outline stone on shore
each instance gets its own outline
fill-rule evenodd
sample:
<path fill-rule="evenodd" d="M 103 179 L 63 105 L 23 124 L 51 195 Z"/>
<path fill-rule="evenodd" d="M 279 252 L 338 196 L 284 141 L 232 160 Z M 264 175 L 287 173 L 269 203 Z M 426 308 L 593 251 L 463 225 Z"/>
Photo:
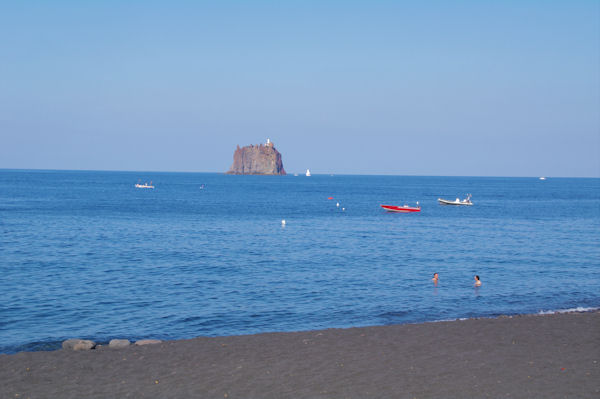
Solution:
<path fill-rule="evenodd" d="M 112 339 L 109 343 L 109 348 L 117 349 L 127 347 L 130 345 L 130 341 L 126 339 Z"/>
<path fill-rule="evenodd" d="M 141 346 L 142 345 L 158 344 L 162 342 L 161 340 L 153 339 L 142 339 L 144 340 L 139 340 L 135 342 L 135 345 Z"/>
<path fill-rule="evenodd" d="M 96 343 L 95 342 L 90 340 L 74 339 L 68 339 L 62 343 L 62 348 L 68 350 L 90 350 L 95 348 L 96 347 Z"/>

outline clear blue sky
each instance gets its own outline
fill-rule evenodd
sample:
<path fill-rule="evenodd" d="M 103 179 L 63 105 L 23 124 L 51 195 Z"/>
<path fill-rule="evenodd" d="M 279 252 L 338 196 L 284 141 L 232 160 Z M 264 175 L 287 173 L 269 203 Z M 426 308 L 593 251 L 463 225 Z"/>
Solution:
<path fill-rule="evenodd" d="M 78 169 L 224 172 L 231 166 L 234 147 L 272 140 L 283 155 L 285 170 L 294 173 L 310 168 L 313 173 L 508 176 L 600 176 L 600 2 L 596 0 L 550 1 L 211 1 L 6 1 L 0 4 L 0 168 Z"/>

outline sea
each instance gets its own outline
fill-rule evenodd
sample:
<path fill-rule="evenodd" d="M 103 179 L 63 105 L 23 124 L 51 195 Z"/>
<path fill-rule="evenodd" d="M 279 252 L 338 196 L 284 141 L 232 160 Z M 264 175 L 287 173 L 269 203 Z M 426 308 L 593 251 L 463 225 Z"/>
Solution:
<path fill-rule="evenodd" d="M 100 343 L 114 339 L 173 339 L 425 322 L 508 315 L 594 310 L 600 307 L 600 178 L 537 178 L 331 175 L 241 176 L 207 173 L 22 170 L 0 170 L 0 353 L 58 349 L 67 338 L 88 338 Z M 387 213 L 379 205 L 416 205 L 418 200 L 421 212 L 407 214 Z M 442 206 L 436 200 L 462 198 L 471 193 L 473 206 Z M 137 182 L 153 184 L 154 189 L 135 188 Z M 483 286 L 474 287 L 474 275 L 479 275 Z M 437 286 L 431 281 L 434 272 L 440 273 Z"/>

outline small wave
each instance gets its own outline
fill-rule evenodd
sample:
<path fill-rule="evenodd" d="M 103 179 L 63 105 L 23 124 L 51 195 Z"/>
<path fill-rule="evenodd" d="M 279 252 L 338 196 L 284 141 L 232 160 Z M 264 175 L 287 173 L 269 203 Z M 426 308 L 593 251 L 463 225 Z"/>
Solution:
<path fill-rule="evenodd" d="M 457 321 L 462 321 L 469 320 L 469 318 L 468 318 L 462 317 L 464 318 L 451 318 L 443 319 L 429 320 L 422 322 L 425 323 L 439 323 Z"/>
<path fill-rule="evenodd" d="M 578 307 L 576 308 L 563 309 L 555 310 L 541 310 L 537 313 L 540 315 L 546 315 L 563 313 L 582 312 L 590 312 L 600 310 L 600 308 L 596 307 Z"/>

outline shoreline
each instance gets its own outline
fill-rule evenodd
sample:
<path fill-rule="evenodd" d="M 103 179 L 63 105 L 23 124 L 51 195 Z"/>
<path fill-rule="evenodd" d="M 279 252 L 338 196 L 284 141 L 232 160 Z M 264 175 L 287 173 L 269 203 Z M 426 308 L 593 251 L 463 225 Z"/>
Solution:
<path fill-rule="evenodd" d="M 42 351 L 0 355 L 0 397 L 74 397 L 160 397 L 253 398 L 341 398 L 392 397 L 405 398 L 473 397 L 550 398 L 600 396 L 600 310 L 583 312 L 519 315 L 407 324 L 295 332 L 267 333 L 221 337 L 201 337 L 119 349 L 102 348 L 88 351 Z"/>
<path fill-rule="evenodd" d="M 328 330 L 333 329 L 342 329 L 380 327 L 399 325 L 414 325 L 434 323 L 486 319 L 507 318 L 526 316 L 543 316 L 556 314 L 600 312 L 600 307 L 576 307 L 576 308 L 542 311 L 542 310 L 537 313 L 524 313 L 506 314 L 491 316 L 463 317 L 454 319 L 444 319 L 381 325 L 371 325 L 344 327 L 330 327 L 322 329 L 312 330 L 280 331 L 268 331 L 256 333 L 225 335 L 206 335 L 184 338 L 179 338 L 163 340 L 160 338 L 152 337 L 140 338 L 139 340 L 157 339 L 163 342 L 175 342 L 198 338 L 222 338 L 238 336 L 244 336 L 279 333 L 297 333 Z M 3 352 L 0 351 L 0 356 L 5 355 L 14 355 L 23 352 L 52 352 L 62 349 L 62 344 L 65 340 L 59 341 L 26 343 L 18 346 L 19 349 L 34 344 L 40 348 L 44 347 L 48 349 L 36 349 L 14 350 Z M 96 340 L 92 337 L 69 337 L 68 339 L 79 339 L 90 340 L 96 343 L 98 348 L 107 346 L 110 341 Z M 118 339 L 123 338 L 122 336 L 116 336 L 111 338 Z M 132 340 L 130 344 L 134 344 L 137 340 Z"/>

